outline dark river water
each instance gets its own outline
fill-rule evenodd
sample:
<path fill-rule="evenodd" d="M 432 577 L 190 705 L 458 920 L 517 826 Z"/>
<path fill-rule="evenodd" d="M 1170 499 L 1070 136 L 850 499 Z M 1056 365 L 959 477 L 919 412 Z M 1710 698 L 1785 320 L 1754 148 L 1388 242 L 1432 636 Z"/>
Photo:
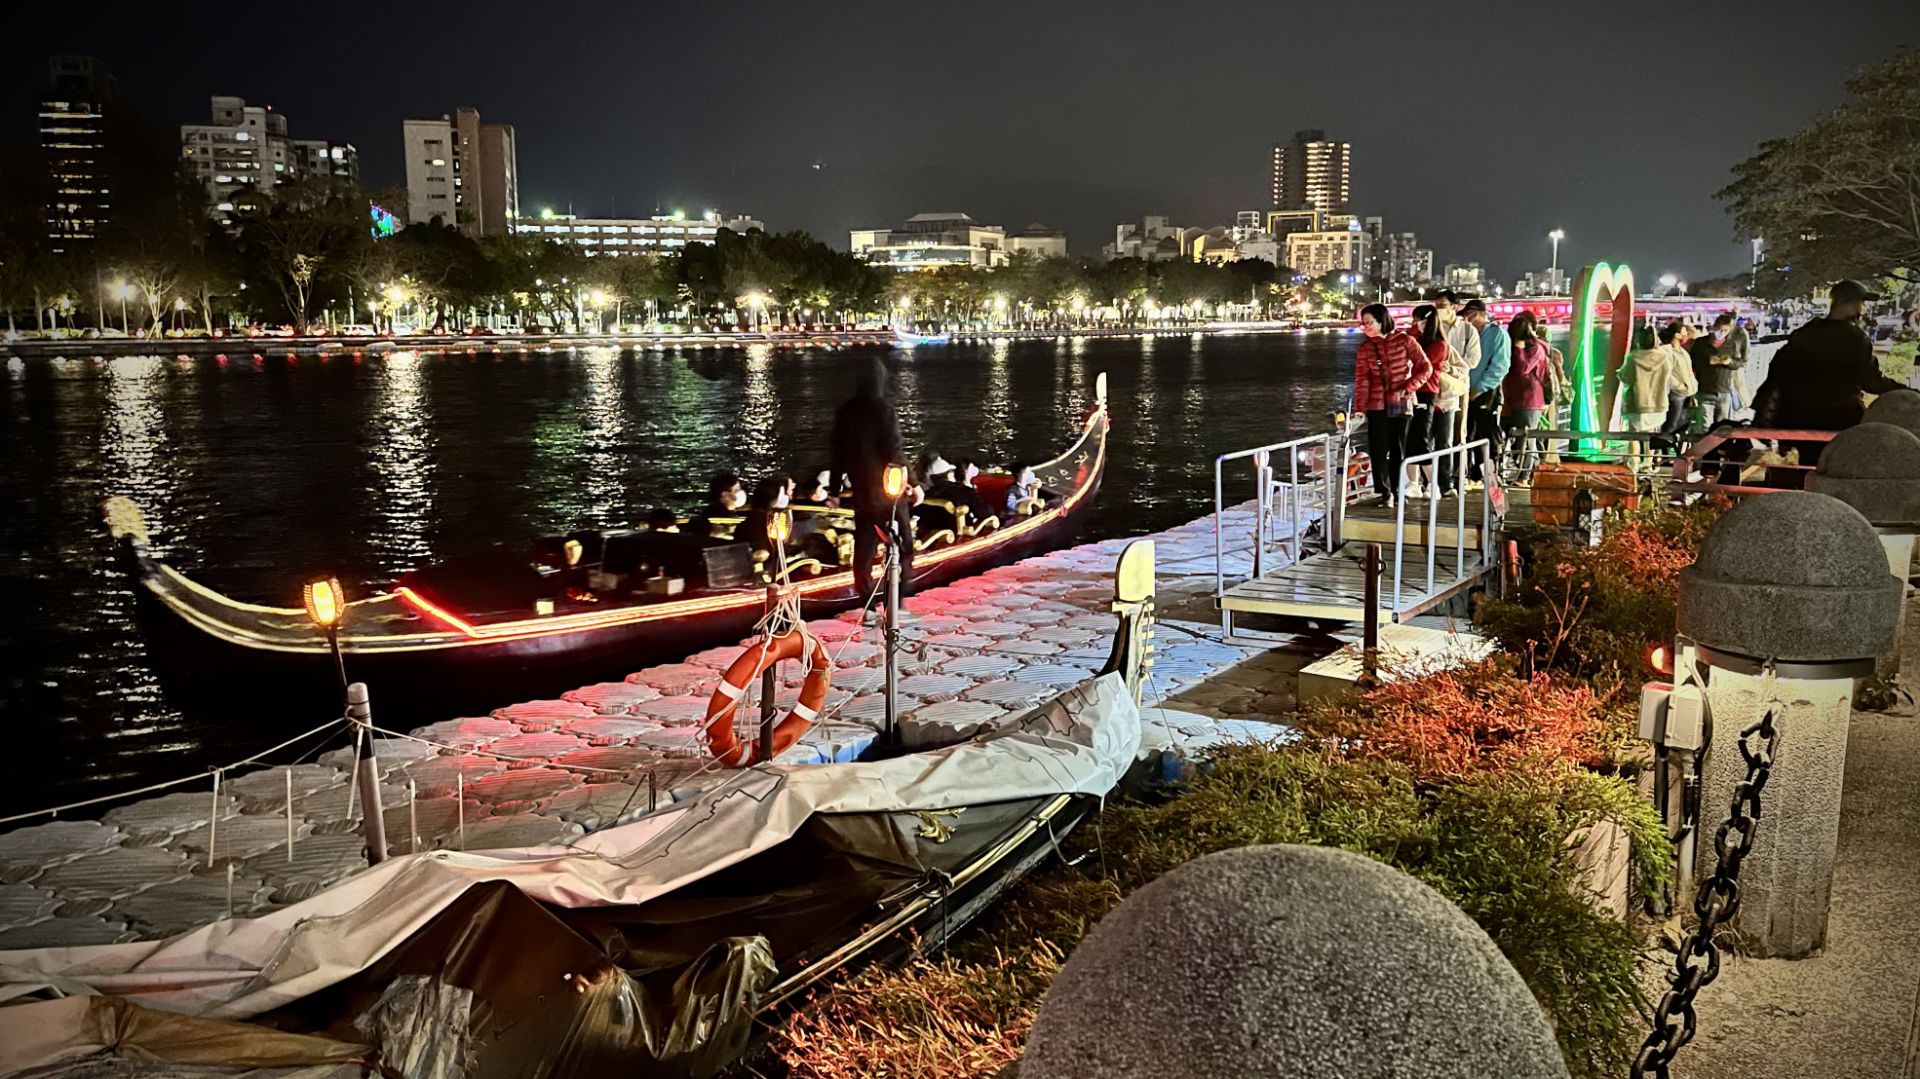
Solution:
<path fill-rule="evenodd" d="M 497 540 L 519 541 L 581 525 L 625 525 L 658 504 L 691 511 L 711 470 L 813 472 L 825 466 L 831 413 L 852 389 L 856 351 L 756 349 L 232 356 L 9 361 L 0 408 L 0 698 L 8 749 L 0 759 L 0 815 L 192 773 L 266 747 L 300 730 L 267 699 L 238 699 L 213 713 L 183 714 L 162 693 L 96 509 L 106 495 L 128 494 L 144 508 L 159 554 L 203 582 L 238 598 L 297 607 L 301 580 L 332 571 L 357 596 L 418 563 Z M 1093 399 L 1095 373 L 1108 373 L 1113 421 L 1109 470 L 1087 537 L 1145 533 L 1192 519 L 1211 509 L 1213 455 L 1321 429 L 1350 388 L 1352 336 L 1254 335 L 1021 342 L 922 348 L 900 359 L 895 384 L 908 446 L 1000 462 L 1048 457 L 1064 446 Z M 529 686 L 539 696 L 571 686 Z"/>

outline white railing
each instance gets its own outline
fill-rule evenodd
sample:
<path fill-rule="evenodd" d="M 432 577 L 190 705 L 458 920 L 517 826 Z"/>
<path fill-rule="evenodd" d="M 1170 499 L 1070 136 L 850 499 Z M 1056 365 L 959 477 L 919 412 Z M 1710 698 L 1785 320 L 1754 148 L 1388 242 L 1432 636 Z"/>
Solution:
<path fill-rule="evenodd" d="M 1441 458 L 1454 457 L 1456 496 L 1456 560 L 1453 579 L 1455 583 L 1466 579 L 1465 550 L 1467 492 L 1466 476 L 1472 453 L 1477 449 L 1484 476 L 1498 482 L 1488 440 L 1481 439 L 1432 451 L 1401 461 L 1397 490 L 1406 491 L 1411 470 L 1427 464 L 1434 468 L 1437 481 Z M 1396 620 L 1404 612 L 1403 581 L 1404 549 L 1406 545 L 1406 497 L 1396 499 L 1392 608 Z M 1434 591 L 1440 497 L 1428 497 L 1427 502 L 1425 581 L 1423 594 L 1431 595 Z M 1490 495 L 1484 483 L 1481 489 L 1482 507 L 1479 530 L 1479 548 L 1483 567 L 1490 557 L 1492 529 Z"/>
<path fill-rule="evenodd" d="M 1252 577 L 1257 578 L 1264 574 L 1267 546 L 1267 523 L 1273 514 L 1277 471 L 1271 459 L 1275 452 L 1287 455 L 1286 509 L 1293 528 L 1285 540 L 1292 563 L 1302 560 L 1305 519 L 1302 512 L 1300 473 L 1303 455 L 1316 445 L 1320 451 L 1321 513 L 1332 514 L 1336 503 L 1335 472 L 1340 471 L 1344 480 L 1344 463 L 1335 459 L 1332 434 L 1322 433 L 1217 456 L 1214 469 L 1215 477 L 1214 532 L 1216 560 L 1216 600 L 1226 593 L 1225 546 L 1222 521 L 1226 507 L 1224 489 L 1225 466 L 1228 462 L 1252 458 L 1256 491 Z M 1331 520 L 1322 524 L 1329 548 L 1334 544 Z"/>

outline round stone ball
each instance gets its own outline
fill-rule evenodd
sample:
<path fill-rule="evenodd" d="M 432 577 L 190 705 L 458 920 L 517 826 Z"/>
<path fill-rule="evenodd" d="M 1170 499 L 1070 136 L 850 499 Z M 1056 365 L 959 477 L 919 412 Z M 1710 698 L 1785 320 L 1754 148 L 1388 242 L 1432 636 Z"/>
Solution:
<path fill-rule="evenodd" d="M 1816 471 L 1807 477 L 1805 489 L 1834 497 L 1854 507 L 1875 527 L 1906 529 L 1920 527 L 1920 436 L 1890 423 L 1866 422 L 1837 433 L 1822 452 Z"/>
<path fill-rule="evenodd" d="M 1679 573 L 1678 632 L 1709 647 L 1760 659 L 1806 662 L 1858 660 L 1877 656 L 1893 645 L 1904 583 L 1891 574 L 1884 549 L 1871 524 L 1854 508 L 1830 496 L 1808 491 L 1784 491 L 1745 499 L 1722 516 L 1709 531 L 1695 564 Z"/>
<path fill-rule="evenodd" d="M 1867 408 L 1863 417 L 1863 422 L 1893 424 L 1920 436 L 1920 391 L 1906 388 L 1897 388 L 1877 397 Z"/>
<path fill-rule="evenodd" d="M 1236 1079 L 1382 1079 L 1417 1076 L 1427 1079 L 1564 1079 L 1568 1074 L 1546 1017 L 1519 975 L 1482 930 L 1457 907 L 1411 876 L 1360 855 L 1332 848 L 1280 845 L 1229 850 L 1195 860 L 1146 885 L 1109 914 L 1073 953 L 1044 998 L 1019 1066 L 1018 1079 L 1163 1079 L 1168 1076 L 1230 1076 Z"/>

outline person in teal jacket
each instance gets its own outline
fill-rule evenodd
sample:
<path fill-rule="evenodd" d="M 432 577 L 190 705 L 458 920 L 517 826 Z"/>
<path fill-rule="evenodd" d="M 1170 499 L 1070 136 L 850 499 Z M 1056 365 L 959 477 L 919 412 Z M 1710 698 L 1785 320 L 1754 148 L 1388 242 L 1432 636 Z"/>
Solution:
<path fill-rule="evenodd" d="M 1484 299 L 1474 298 L 1465 305 L 1464 315 L 1480 334 L 1480 357 L 1469 378 L 1468 441 L 1487 440 L 1490 447 L 1488 455 L 1497 458 L 1500 446 L 1501 386 L 1511 364 L 1511 341 L 1508 331 L 1496 321 L 1490 319 Z M 1481 479 L 1477 461 L 1469 469 L 1470 479 Z"/>

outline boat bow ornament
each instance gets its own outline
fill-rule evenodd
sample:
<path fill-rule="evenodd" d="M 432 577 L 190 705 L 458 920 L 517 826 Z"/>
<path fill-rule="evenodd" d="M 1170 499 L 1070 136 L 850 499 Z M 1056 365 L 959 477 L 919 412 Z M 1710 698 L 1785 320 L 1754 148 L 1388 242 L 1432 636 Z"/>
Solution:
<path fill-rule="evenodd" d="M 1617 372 L 1630 344 L 1634 306 L 1634 276 L 1627 264 L 1615 266 L 1602 262 L 1584 267 L 1577 276 L 1574 291 L 1576 299 L 1570 341 L 1575 398 L 1573 406 L 1573 427 L 1583 433 L 1617 428 Z M 1595 327 L 1601 316 L 1601 304 L 1607 305 L 1609 336 L 1604 356 L 1596 354 Z M 1577 450 L 1594 449 L 1594 439 L 1581 439 Z"/>

